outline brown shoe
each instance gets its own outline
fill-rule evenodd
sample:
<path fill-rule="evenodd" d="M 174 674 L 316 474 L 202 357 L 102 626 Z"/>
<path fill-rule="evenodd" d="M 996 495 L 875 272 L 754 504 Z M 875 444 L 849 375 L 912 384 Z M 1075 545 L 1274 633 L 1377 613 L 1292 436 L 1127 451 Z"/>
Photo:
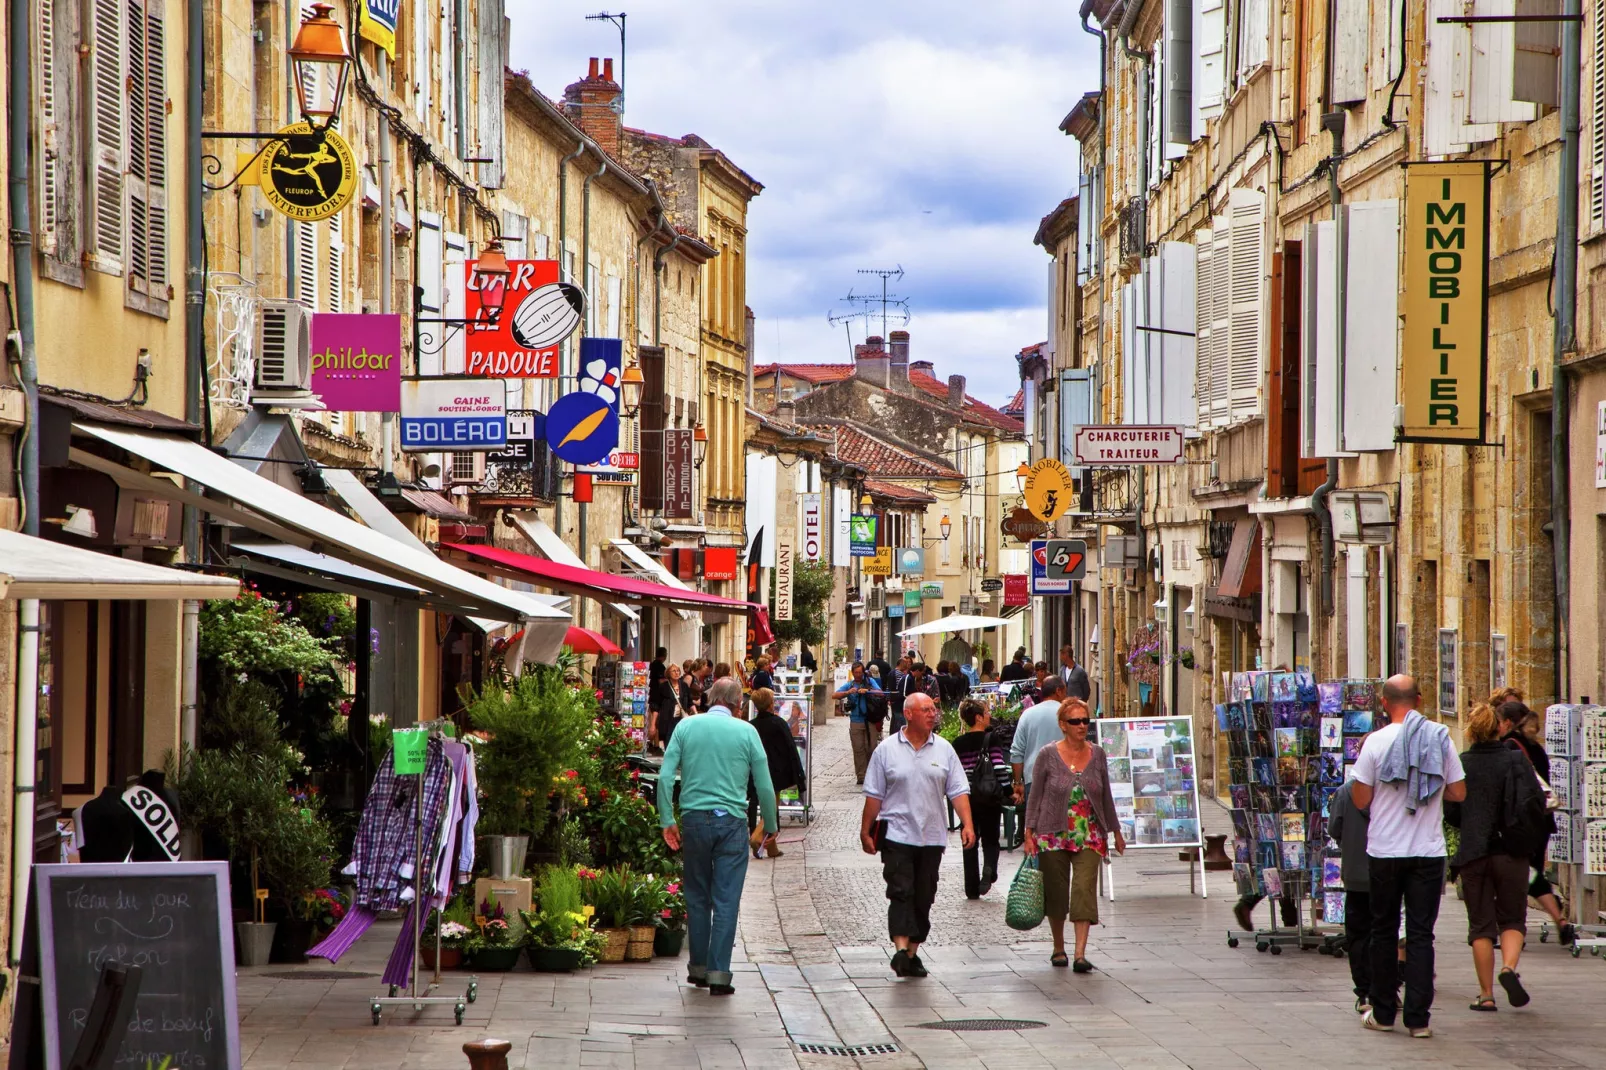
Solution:
<path fill-rule="evenodd" d="M 776 837 L 772 835 L 766 838 L 763 845 L 765 850 L 770 858 L 778 858 L 783 856 L 784 852 L 780 849 Z"/>

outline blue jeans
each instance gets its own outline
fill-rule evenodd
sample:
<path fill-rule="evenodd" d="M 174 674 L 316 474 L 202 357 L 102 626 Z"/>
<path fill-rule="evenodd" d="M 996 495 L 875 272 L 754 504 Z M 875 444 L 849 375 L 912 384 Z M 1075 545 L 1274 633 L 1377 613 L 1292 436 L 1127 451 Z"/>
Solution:
<path fill-rule="evenodd" d="M 749 836 L 743 812 L 682 811 L 680 823 L 684 861 L 683 883 L 688 914 L 689 977 L 705 977 L 710 985 L 731 985 L 731 957 L 748 860 Z"/>

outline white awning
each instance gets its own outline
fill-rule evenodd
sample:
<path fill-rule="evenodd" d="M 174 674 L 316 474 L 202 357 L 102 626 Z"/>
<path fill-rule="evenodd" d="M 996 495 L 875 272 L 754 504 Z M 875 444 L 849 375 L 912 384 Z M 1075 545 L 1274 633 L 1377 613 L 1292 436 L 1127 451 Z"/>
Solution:
<path fill-rule="evenodd" d="M 431 591 L 480 615 L 500 619 L 568 622 L 568 616 L 522 592 L 512 591 L 445 562 L 429 553 L 355 521 L 256 474 L 198 444 L 177 437 L 86 422 L 75 422 L 74 429 L 151 461 L 158 471 L 175 472 L 229 501 L 192 494 L 169 481 L 142 473 L 76 447 L 68 454 L 74 463 L 112 476 L 121 485 L 143 489 L 190 504 L 278 540 L 340 558 Z"/>
<path fill-rule="evenodd" d="M 516 511 L 509 514 L 514 526 L 534 544 L 540 553 L 553 562 L 579 568 L 590 568 L 562 539 L 554 530 L 530 511 Z M 630 621 L 639 622 L 640 615 L 633 607 L 624 603 L 607 603 L 612 610 Z"/>
<path fill-rule="evenodd" d="M 55 542 L 0 528 L 0 598 L 21 599 L 122 600 L 215 599 L 236 597 L 239 585 L 236 580 L 159 566 Z"/>
<path fill-rule="evenodd" d="M 1004 625 L 1009 622 L 1004 618 L 973 615 L 955 614 L 933 620 L 896 633 L 901 636 L 906 636 L 968 631 L 992 628 Z"/>
<path fill-rule="evenodd" d="M 692 589 L 626 539 L 611 539 L 611 543 L 621 554 L 624 559 L 635 570 L 645 578 L 658 583 L 686 590 Z M 682 620 L 690 620 L 693 614 L 688 611 L 677 608 L 673 610 Z"/>
<path fill-rule="evenodd" d="M 346 469 L 322 468 L 320 474 L 326 483 L 368 527 L 421 551 L 429 552 L 428 547 L 377 497 L 361 482 L 356 473 Z"/>

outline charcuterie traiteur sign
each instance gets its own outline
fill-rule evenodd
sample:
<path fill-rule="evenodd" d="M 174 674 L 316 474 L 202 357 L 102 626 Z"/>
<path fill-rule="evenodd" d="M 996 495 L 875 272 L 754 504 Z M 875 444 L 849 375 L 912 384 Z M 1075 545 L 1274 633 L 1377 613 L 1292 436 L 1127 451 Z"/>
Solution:
<path fill-rule="evenodd" d="M 464 371 L 469 376 L 493 378 L 556 378 L 559 374 L 559 347 L 582 323 L 585 298 L 580 288 L 559 281 L 559 263 L 548 260 L 510 260 L 508 278 L 493 285 L 508 287 L 497 322 L 491 324 L 479 288 L 476 260 L 465 263 L 465 317 L 471 321 L 466 332 Z"/>

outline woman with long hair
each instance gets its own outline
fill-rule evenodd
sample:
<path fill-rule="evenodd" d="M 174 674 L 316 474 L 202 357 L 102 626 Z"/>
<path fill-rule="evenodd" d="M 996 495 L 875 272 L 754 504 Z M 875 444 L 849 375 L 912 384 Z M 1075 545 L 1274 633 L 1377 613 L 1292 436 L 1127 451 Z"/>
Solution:
<path fill-rule="evenodd" d="M 1507 688 L 1493 696 L 1503 698 L 1498 704 L 1491 702 L 1499 723 L 1499 739 L 1524 753 L 1537 774 L 1548 784 L 1551 771 L 1550 758 L 1543 744 L 1543 732 L 1540 715 L 1525 705 L 1520 691 Z M 1545 875 L 1545 861 L 1550 837 L 1556 830 L 1554 817 L 1547 812 L 1541 824 L 1543 836 L 1530 860 L 1533 876 L 1528 888 L 1528 895 L 1539 903 L 1557 927 L 1561 946 L 1571 946 L 1576 940 L 1576 929 L 1567 919 L 1553 887 Z"/>

